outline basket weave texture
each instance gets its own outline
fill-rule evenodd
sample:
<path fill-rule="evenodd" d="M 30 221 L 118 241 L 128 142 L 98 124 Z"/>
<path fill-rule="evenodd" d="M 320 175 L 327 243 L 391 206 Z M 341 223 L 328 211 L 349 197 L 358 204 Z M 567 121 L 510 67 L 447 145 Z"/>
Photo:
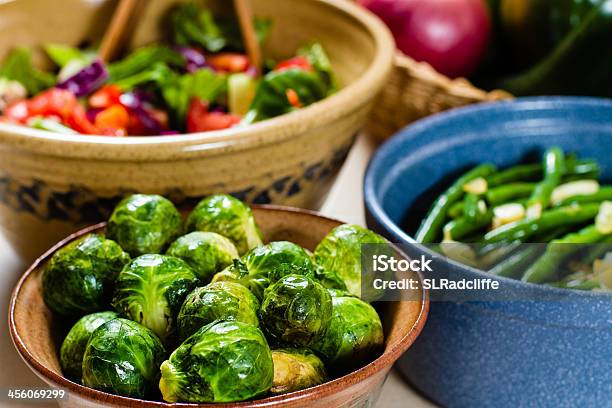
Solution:
<path fill-rule="evenodd" d="M 479 89 L 463 78 L 452 80 L 436 71 L 428 63 L 418 62 L 407 56 L 398 52 L 394 69 L 388 82 L 380 94 L 366 129 L 379 140 L 386 139 L 410 123 L 424 117 L 446 110 L 474 103 L 488 102 L 512 98 L 510 94 L 504 91 L 496 90 L 489 92 Z"/>

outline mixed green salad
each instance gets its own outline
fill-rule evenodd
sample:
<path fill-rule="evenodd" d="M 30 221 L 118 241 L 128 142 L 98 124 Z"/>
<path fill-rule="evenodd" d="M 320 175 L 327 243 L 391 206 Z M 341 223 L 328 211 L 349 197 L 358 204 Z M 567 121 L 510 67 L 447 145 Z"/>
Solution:
<path fill-rule="evenodd" d="M 45 44 L 44 51 L 57 68 L 53 73 L 39 70 L 32 65 L 32 49 L 14 48 L 0 67 L 0 121 L 28 126 L 59 133 L 119 136 L 134 135 L 167 135 L 218 130 L 251 123 L 282 115 L 323 99 L 336 89 L 331 64 L 322 46 L 317 42 L 302 47 L 293 58 L 278 62 L 267 60 L 263 75 L 258 75 L 245 53 L 237 23 L 231 19 L 213 16 L 210 11 L 192 3 L 177 5 L 171 12 L 165 25 L 170 27 L 166 42 L 136 49 L 117 61 L 105 63 L 98 58 L 95 50 L 75 48 L 58 44 Z M 264 41 L 271 27 L 271 20 L 256 19 L 255 25 L 259 41 Z"/>
<path fill-rule="evenodd" d="M 61 344 L 60 361 L 64 376 L 88 387 L 119 395 L 171 402 L 233 402 L 296 391 L 320 384 L 371 361 L 382 351 L 384 340 L 382 323 L 375 308 L 359 297 L 361 252 L 359 243 L 380 242 L 382 238 L 357 225 L 342 225 L 331 231 L 316 247 L 314 253 L 288 241 L 263 243 L 262 235 L 250 207 L 229 195 L 215 195 L 202 200 L 183 224 L 180 213 L 170 201 L 158 195 L 131 195 L 118 204 L 108 222 L 105 234 L 88 234 L 58 250 L 46 265 L 42 279 L 44 301 L 53 312 L 74 323 Z"/>
<path fill-rule="evenodd" d="M 545 284 L 558 287 L 588 290 L 612 290 L 612 186 L 599 184 L 599 164 L 593 160 L 580 160 L 572 155 L 566 155 L 559 147 L 551 147 L 545 152 L 542 163 L 524 164 L 501 170 L 489 162 L 479 165 L 460 177 L 436 199 L 416 233 L 416 240 L 423 243 L 455 243 L 460 242 L 474 244 L 469 246 L 441 245 L 440 249 L 449 256 L 486 270 L 495 275 L 520 279 L 526 282 Z M 548 245 L 520 245 L 524 243 L 543 243 Z"/>

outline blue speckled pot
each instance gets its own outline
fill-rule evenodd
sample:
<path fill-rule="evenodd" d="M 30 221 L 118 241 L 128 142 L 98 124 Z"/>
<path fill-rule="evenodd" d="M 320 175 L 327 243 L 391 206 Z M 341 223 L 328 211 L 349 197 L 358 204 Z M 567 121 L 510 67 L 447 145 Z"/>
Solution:
<path fill-rule="evenodd" d="M 432 302 L 427 325 L 415 344 L 400 361 L 399 367 L 409 380 L 432 399 L 445 406 L 460 407 L 488 406 L 503 407 L 531 406 L 548 407 L 612 407 L 612 295 L 551 288 L 500 278 L 507 296 L 520 293 L 536 300 L 451 303 Z M 582 98 L 527 98 L 509 102 L 474 106 L 434 116 L 408 127 L 381 148 L 371 162 L 365 178 L 364 193 L 369 226 L 396 242 L 414 244 L 414 240 L 400 226 L 418 223 L 427 205 L 419 199 L 425 192 L 444 179 L 483 161 L 491 161 L 503 167 L 514 164 L 528 157 L 539 157 L 543 149 L 554 144 L 581 156 L 598 159 L 602 166 L 604 178 L 612 179 L 612 101 Z M 484 272 L 452 262 L 447 262 L 446 275 L 452 278 L 488 277 Z M 413 245 L 414 252 L 429 252 L 423 246 Z"/>

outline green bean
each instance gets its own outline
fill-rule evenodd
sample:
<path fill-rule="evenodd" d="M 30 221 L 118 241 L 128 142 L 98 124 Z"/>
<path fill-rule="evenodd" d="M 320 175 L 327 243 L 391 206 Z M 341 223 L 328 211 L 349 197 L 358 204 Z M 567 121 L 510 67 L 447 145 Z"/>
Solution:
<path fill-rule="evenodd" d="M 448 223 L 444 226 L 444 239 L 446 240 L 450 239 L 458 241 L 465 237 L 477 232 L 485 228 L 490 225 L 493 218 L 493 214 L 490 210 L 485 213 L 474 220 L 470 220 L 465 217 L 453 220 Z"/>
<path fill-rule="evenodd" d="M 449 209 L 447 213 L 448 217 L 454 219 L 460 218 L 464 216 L 465 209 L 465 205 L 464 201 L 459 201 L 452 205 Z"/>
<path fill-rule="evenodd" d="M 612 250 L 612 235 L 606 237 L 598 243 L 588 248 L 585 254 L 581 260 L 582 264 L 591 265 L 593 262 Z"/>
<path fill-rule="evenodd" d="M 514 166 L 491 175 L 486 178 L 489 188 L 494 187 L 513 182 L 533 180 L 539 180 L 542 176 L 542 165 L 538 163 L 539 164 L 527 164 Z"/>
<path fill-rule="evenodd" d="M 504 241 L 511 242 L 515 240 L 525 241 L 535 234 L 548 231 L 557 227 L 576 225 L 589 221 L 595 218 L 599 210 L 599 203 L 593 204 L 573 205 L 553 209 L 543 212 L 540 218 L 527 218 L 511 223 L 504 225 L 485 234 L 484 243 L 490 243 Z"/>
<path fill-rule="evenodd" d="M 527 204 L 527 213 L 539 217 L 543 211 L 549 206 L 551 194 L 555 188 L 561 183 L 561 179 L 565 168 L 564 153 L 559 147 L 551 147 L 545 152 L 544 159 L 544 179 L 538 183 L 533 191 Z"/>
<path fill-rule="evenodd" d="M 596 193 L 588 195 L 578 195 L 566 198 L 557 204 L 557 206 L 564 206 L 569 204 L 578 203 L 596 203 L 604 201 L 612 200 L 612 186 L 602 186 Z"/>
<path fill-rule="evenodd" d="M 509 243 L 503 241 L 485 245 L 481 249 L 482 259 L 485 261 L 481 263 L 483 267 L 490 267 L 497 263 L 499 267 L 495 265 L 493 269 L 496 275 L 510 277 L 515 269 L 511 266 L 516 262 L 519 262 L 519 266 L 528 266 L 520 263 L 523 257 L 514 258 L 506 260 L 499 261 L 499 259 L 504 257 L 508 254 L 517 250 L 517 254 L 531 247 L 534 247 L 543 250 L 545 246 L 536 244 L 533 242 L 545 243 L 561 235 L 565 234 L 568 229 L 567 227 L 560 227 L 534 237 L 534 241 L 529 244 L 524 244 L 519 241 Z M 522 277 L 523 268 L 520 275 L 516 278 Z M 496 257 L 497 254 L 501 255 Z M 508 270 L 512 268 L 512 271 Z"/>
<path fill-rule="evenodd" d="M 526 270 L 521 280 L 525 282 L 538 283 L 544 283 L 554 281 L 559 273 L 560 266 L 567 258 L 567 257 L 583 248 L 580 244 L 585 244 L 596 243 L 605 238 L 605 235 L 599 232 L 594 224 L 577 232 L 569 234 L 560 239 L 554 240 L 548 245 L 544 254 Z"/>
<path fill-rule="evenodd" d="M 479 258 L 478 262 L 480 267 L 483 269 L 489 268 L 496 264 L 513 252 L 519 248 L 523 244 L 520 242 L 514 242 L 510 243 L 501 243 L 489 244 L 481 247 L 479 253 L 478 251 Z"/>
<path fill-rule="evenodd" d="M 564 173 L 564 181 L 570 181 L 578 179 L 591 178 L 598 178 L 600 173 L 600 169 L 599 165 L 596 161 L 592 160 L 570 161 L 566 159 L 566 170 Z"/>
<path fill-rule="evenodd" d="M 543 249 L 543 245 L 535 244 L 528 244 L 494 266 L 488 272 L 496 276 L 506 277 L 515 279 L 519 279 L 529 264 L 539 256 Z"/>
<path fill-rule="evenodd" d="M 416 234 L 416 241 L 424 243 L 432 243 L 439 237 L 441 229 L 446 218 L 448 209 L 464 196 L 463 185 L 479 177 L 485 177 L 495 172 L 497 168 L 493 165 L 488 163 L 477 166 L 462 176 L 450 187 L 441 195 L 437 198 L 425 219 L 422 222 Z"/>
<path fill-rule="evenodd" d="M 517 182 L 498 186 L 499 187 L 492 188 L 487 191 L 486 196 L 488 203 L 492 206 L 498 205 L 513 201 L 518 198 L 522 198 L 529 197 L 535 189 L 536 183 Z"/>
<path fill-rule="evenodd" d="M 542 179 L 543 171 L 543 167 L 540 162 L 535 164 L 526 164 L 514 166 L 486 177 L 489 188 L 496 187 L 505 184 L 516 182 L 538 181 Z M 597 162 L 593 160 L 577 160 L 573 157 L 567 157 L 563 176 L 569 178 L 575 178 L 596 177 L 599 173 L 599 166 Z"/>
<path fill-rule="evenodd" d="M 485 202 L 481 198 L 480 196 L 470 193 L 466 193 L 464 201 L 464 215 L 467 220 L 477 221 L 480 217 L 484 216 L 487 210 Z"/>

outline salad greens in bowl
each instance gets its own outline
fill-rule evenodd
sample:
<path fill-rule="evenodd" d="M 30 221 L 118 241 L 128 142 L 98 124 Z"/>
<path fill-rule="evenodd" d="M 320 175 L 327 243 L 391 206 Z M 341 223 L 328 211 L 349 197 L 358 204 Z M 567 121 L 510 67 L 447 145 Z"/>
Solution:
<path fill-rule="evenodd" d="M 212 193 L 229 193 L 248 203 L 289 205 L 313 209 L 321 205 L 392 68 L 394 49 L 392 38 L 382 22 L 353 3 L 327 0 L 252 0 L 252 6 L 266 63 L 261 76 L 254 75 L 245 57 L 230 1 L 202 0 L 149 0 L 139 15 L 133 34 L 118 59 L 103 64 L 95 58 L 96 48 L 117 4 L 115 0 L 67 0 L 54 4 L 32 0 L 0 2 L 0 22 L 7 33 L 0 38 L 0 60 L 3 88 L 9 93 L 2 109 L 9 111 L 0 122 L 0 223 L 4 234 L 25 260 L 32 260 L 48 246 L 85 225 L 107 220 L 115 204 L 127 194 L 137 192 L 167 196 L 180 206 L 191 206 Z M 67 25 L 66 15 L 79 15 Z"/>
<path fill-rule="evenodd" d="M 106 63 L 99 59 L 95 48 L 77 48 L 66 44 L 48 43 L 41 46 L 52 63 L 53 70 L 39 70 L 32 63 L 32 49 L 22 47 L 12 48 L 0 66 L 0 121 L 59 133 L 120 136 L 168 135 L 219 130 L 272 118 L 302 108 L 325 98 L 336 90 L 336 81 L 332 66 L 324 47 L 318 42 L 307 43 L 296 51 L 295 56 L 281 60 L 267 59 L 263 74 L 259 76 L 246 55 L 237 21 L 227 17 L 218 17 L 201 4 L 193 2 L 175 5 L 162 20 L 168 32 L 163 41 L 136 48 L 117 60 Z M 272 19 L 255 19 L 258 41 L 264 42 L 272 27 Z"/>
<path fill-rule="evenodd" d="M 143 407 L 180 403 L 237 403 L 241 406 L 315 406 L 347 407 L 355 403 L 373 403 L 393 363 L 410 345 L 423 325 L 427 307 L 426 293 L 421 289 L 412 300 L 370 303 L 346 290 L 351 278 L 335 276 L 335 270 L 324 267 L 325 258 L 341 255 L 355 264 L 361 262 L 361 244 L 385 241 L 374 233 L 361 228 L 343 229 L 346 225 L 303 210 L 280 207 L 231 208 L 236 217 L 230 218 L 223 202 L 237 200 L 226 195 L 214 195 L 216 206 L 206 205 L 211 221 L 198 233 L 225 236 L 225 240 L 193 240 L 179 252 L 173 249 L 185 237 L 193 237 L 194 231 L 181 237 L 169 237 L 152 253 L 129 253 L 122 250 L 137 240 L 147 241 L 164 227 L 164 207 L 149 207 L 155 196 L 137 195 L 125 198 L 135 210 L 144 209 L 151 217 L 125 220 L 122 227 L 133 234 L 114 234 L 105 223 L 85 229 L 54 247 L 25 274 L 14 293 L 10 319 L 11 333 L 19 353 L 45 382 L 68 389 L 68 404 L 80 401 L 90 406 L 124 406 L 135 401 Z M 240 256 L 234 246 L 236 234 L 248 234 L 252 224 L 267 240 L 249 244 L 247 252 Z M 207 258 L 193 254 L 226 255 L 228 246 L 233 247 L 231 264 L 216 263 L 211 274 L 201 275 L 194 271 L 198 265 L 210 265 Z M 323 255 L 315 256 L 317 242 L 334 236 L 340 228 L 345 239 Z M 75 307 L 90 290 L 100 302 Z M 195 208 L 202 216 L 202 207 Z"/>

